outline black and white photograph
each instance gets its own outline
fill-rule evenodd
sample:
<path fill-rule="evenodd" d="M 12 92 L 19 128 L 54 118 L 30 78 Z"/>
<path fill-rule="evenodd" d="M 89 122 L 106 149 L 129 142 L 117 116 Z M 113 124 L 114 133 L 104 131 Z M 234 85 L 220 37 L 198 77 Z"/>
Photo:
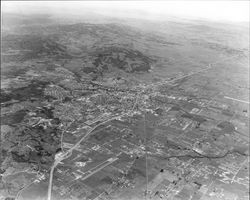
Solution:
<path fill-rule="evenodd" d="M 84 1 L 12 1 L 3 0 L 1 4 L 1 85 L 0 196 L 0 200 L 249 200 L 249 91 L 249 56 L 250 0 L 194 0 Z"/>

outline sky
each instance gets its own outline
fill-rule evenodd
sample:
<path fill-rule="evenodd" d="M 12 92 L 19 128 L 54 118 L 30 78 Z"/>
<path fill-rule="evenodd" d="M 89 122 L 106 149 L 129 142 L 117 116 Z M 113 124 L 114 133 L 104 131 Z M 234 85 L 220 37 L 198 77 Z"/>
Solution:
<path fill-rule="evenodd" d="M 45 1 L 41 2 L 37 1 L 2 1 L 2 11 L 24 13 L 55 13 L 76 14 L 80 14 L 86 10 L 114 17 L 127 17 L 150 18 L 163 18 L 168 16 L 187 17 L 203 19 L 230 21 L 235 22 L 244 21 L 249 21 L 249 11 L 250 3 L 249 1 L 231 0 L 218 1 L 214 0 L 206 1 L 193 1 L 189 0 L 183 1 L 166 1 Z"/>

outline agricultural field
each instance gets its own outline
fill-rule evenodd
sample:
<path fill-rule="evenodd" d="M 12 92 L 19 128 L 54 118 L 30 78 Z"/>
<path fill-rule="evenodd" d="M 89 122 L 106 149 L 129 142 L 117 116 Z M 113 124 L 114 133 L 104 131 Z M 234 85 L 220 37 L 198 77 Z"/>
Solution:
<path fill-rule="evenodd" d="M 0 200 L 81 200 L 138 200 L 142 199 L 197 200 L 249 200 L 249 24 L 241 23 L 217 22 L 202 20 L 175 18 L 170 17 L 163 21 L 142 19 L 105 17 L 101 15 L 63 16 L 59 14 L 27 14 L 3 13 L 1 55 L 1 121 Z"/>

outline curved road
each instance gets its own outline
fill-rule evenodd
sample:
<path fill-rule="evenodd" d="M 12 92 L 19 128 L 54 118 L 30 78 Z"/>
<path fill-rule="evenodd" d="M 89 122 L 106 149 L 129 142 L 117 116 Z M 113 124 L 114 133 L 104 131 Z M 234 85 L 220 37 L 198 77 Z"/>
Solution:
<path fill-rule="evenodd" d="M 71 156 L 72 151 L 78 147 L 82 141 L 88 137 L 95 129 L 104 124 L 108 122 L 124 116 L 129 114 L 129 113 L 133 112 L 133 111 L 138 103 L 138 98 L 139 100 L 140 95 L 143 91 L 143 90 L 137 95 L 135 103 L 132 109 L 132 110 L 127 113 L 117 116 L 114 117 L 102 122 L 89 130 L 79 141 L 66 152 L 61 154 L 61 155 L 57 157 L 59 158 L 55 158 L 55 161 L 51 168 L 50 172 L 50 176 L 48 190 L 48 195 L 47 200 L 51 200 L 52 190 L 53 174 L 56 167 L 61 161 Z"/>
<path fill-rule="evenodd" d="M 133 111 L 138 103 L 138 100 L 141 94 L 148 88 L 152 88 L 152 86 L 157 86 L 161 84 L 167 83 L 171 83 L 184 78 L 200 73 L 212 68 L 211 65 L 225 60 L 229 60 L 235 57 L 237 56 L 235 56 L 233 57 L 224 59 L 210 64 L 205 67 L 205 68 L 195 72 L 192 72 L 183 76 L 175 78 L 175 79 L 168 81 L 162 81 L 158 83 L 155 83 L 147 85 L 145 89 L 142 89 L 137 95 L 134 106 L 133 107 L 128 113 L 123 114 L 119 116 L 114 117 L 103 122 L 90 129 L 77 143 L 66 152 L 61 155 L 57 158 L 55 158 L 55 161 L 51 168 L 50 172 L 50 176 L 48 190 L 48 195 L 47 200 L 51 200 L 52 187 L 53 177 L 54 170 L 59 163 L 63 160 L 69 157 L 74 149 L 78 147 L 82 141 L 88 137 L 93 131 L 101 125 L 102 125 L 108 122 L 123 116 L 127 115 Z"/>

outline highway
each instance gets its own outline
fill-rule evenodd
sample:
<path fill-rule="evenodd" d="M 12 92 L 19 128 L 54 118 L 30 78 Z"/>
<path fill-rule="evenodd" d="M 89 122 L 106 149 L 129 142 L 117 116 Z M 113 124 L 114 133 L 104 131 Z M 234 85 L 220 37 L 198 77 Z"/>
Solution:
<path fill-rule="evenodd" d="M 155 83 L 147 85 L 147 87 L 157 86 L 165 83 L 172 83 L 178 80 L 180 80 L 193 75 L 206 71 L 212 68 L 212 65 L 214 65 L 223 61 L 231 60 L 232 59 L 238 57 L 238 55 L 234 56 L 233 56 L 229 58 L 225 58 L 215 62 L 208 64 L 207 66 L 200 70 L 193 72 L 187 74 L 180 77 L 178 77 L 174 79 L 167 81 L 169 80 L 164 80 L 157 83 Z"/>
<path fill-rule="evenodd" d="M 48 195 L 47 199 L 50 200 L 51 200 L 52 190 L 53 174 L 56 167 L 62 160 L 67 159 L 63 157 L 65 156 L 63 155 L 61 156 L 60 157 L 55 159 L 55 161 L 52 166 L 50 172 L 49 186 L 48 189 Z"/>
<path fill-rule="evenodd" d="M 124 116 L 129 114 L 130 113 L 135 109 L 136 105 L 138 102 L 139 95 L 138 94 L 134 105 L 132 109 L 132 110 L 127 113 L 125 113 L 121 115 L 113 117 L 107 120 L 102 122 L 89 130 L 77 143 L 65 152 L 63 152 L 61 156 L 59 158 L 55 158 L 55 161 L 51 168 L 50 172 L 50 176 L 48 189 L 48 193 L 47 200 L 51 200 L 52 187 L 53 177 L 54 170 L 57 165 L 63 160 L 69 157 L 74 149 L 76 149 L 84 139 L 85 139 L 97 128 L 102 125 L 107 123 L 108 122 Z"/>
<path fill-rule="evenodd" d="M 246 101 L 233 98 L 232 97 L 224 96 L 224 98 L 229 99 L 231 100 L 240 102 L 248 104 L 250 103 L 249 101 Z"/>
<path fill-rule="evenodd" d="M 135 102 L 131 110 L 127 113 L 125 113 L 121 115 L 113 117 L 105 121 L 104 121 L 90 129 L 77 143 L 65 152 L 63 152 L 61 156 L 58 158 L 56 158 L 54 163 L 51 168 L 50 172 L 50 176 L 48 190 L 48 195 L 47 200 L 51 200 L 52 185 L 53 179 L 53 173 L 56 166 L 63 160 L 71 156 L 72 151 L 78 147 L 82 141 L 86 139 L 95 129 L 104 124 L 111 121 L 129 114 L 133 112 L 137 105 L 140 97 L 143 92 L 145 92 L 146 89 L 150 89 L 159 85 L 166 83 L 171 83 L 176 81 L 205 71 L 212 68 L 211 65 L 226 60 L 230 60 L 237 56 L 235 56 L 233 57 L 224 59 L 210 64 L 203 69 L 181 76 L 169 81 L 168 80 L 164 80 L 160 82 L 147 85 L 146 88 L 143 89 L 137 94 Z"/>
<path fill-rule="evenodd" d="M 53 176 L 54 170 L 57 165 L 56 163 L 55 165 L 56 161 L 51 168 L 50 173 L 49 185 L 48 190 L 48 195 L 47 199 L 50 200 L 51 200 L 51 198 L 52 190 L 51 192 L 52 188 Z"/>

